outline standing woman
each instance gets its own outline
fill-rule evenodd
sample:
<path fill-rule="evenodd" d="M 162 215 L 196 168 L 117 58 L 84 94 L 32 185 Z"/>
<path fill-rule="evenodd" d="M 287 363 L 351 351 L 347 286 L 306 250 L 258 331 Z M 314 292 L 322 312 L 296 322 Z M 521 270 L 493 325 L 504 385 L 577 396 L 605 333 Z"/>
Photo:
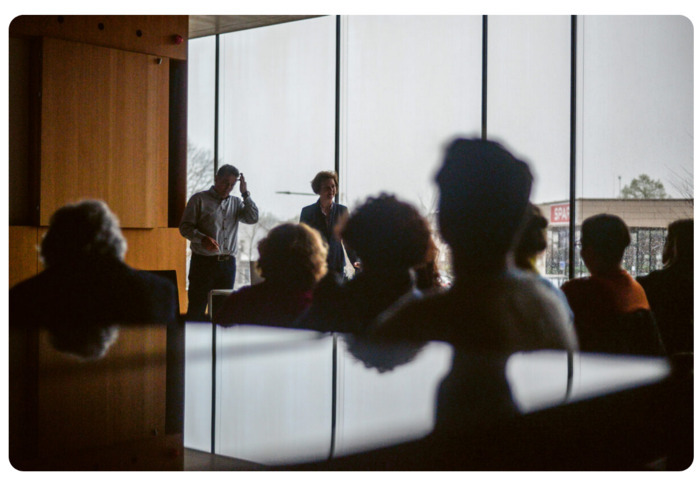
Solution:
<path fill-rule="evenodd" d="M 345 278 L 345 257 L 342 244 L 335 226 L 348 217 L 348 208 L 335 202 L 335 198 L 338 188 L 338 174 L 333 171 L 320 171 L 311 182 L 312 191 L 320 197 L 316 203 L 303 208 L 300 215 L 300 222 L 308 225 L 319 231 L 328 245 L 327 263 L 329 272 L 335 272 Z M 351 250 L 347 251 L 354 268 L 358 268 L 356 253 Z"/>

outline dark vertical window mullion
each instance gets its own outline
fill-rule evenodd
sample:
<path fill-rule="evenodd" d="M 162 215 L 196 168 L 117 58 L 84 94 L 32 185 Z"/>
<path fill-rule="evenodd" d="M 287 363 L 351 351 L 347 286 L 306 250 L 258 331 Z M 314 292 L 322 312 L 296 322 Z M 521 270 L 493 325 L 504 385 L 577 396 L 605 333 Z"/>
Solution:
<path fill-rule="evenodd" d="M 575 278 L 575 256 L 576 214 L 576 145 L 577 124 L 576 121 L 577 111 L 576 107 L 577 87 L 577 16 L 572 14 L 571 21 L 571 86 L 570 109 L 570 192 L 569 199 L 570 205 L 569 236 L 569 279 Z"/>
<path fill-rule="evenodd" d="M 576 80 L 577 70 L 577 18 L 574 14 L 571 18 L 571 65 L 570 120 L 570 192 L 569 199 L 570 205 L 568 266 L 569 264 L 569 279 L 574 279 L 576 267 L 575 260 L 575 246 L 576 228 L 575 224 L 576 216 L 576 206 L 575 202 L 576 192 L 576 126 L 576 116 L 577 112 L 576 108 L 577 86 Z M 572 351 L 567 351 L 567 383 L 565 399 L 569 399 L 572 391 L 573 381 L 574 360 Z"/>
<path fill-rule="evenodd" d="M 482 19 L 482 96 L 481 115 L 482 119 L 481 126 L 481 136 L 483 140 L 487 140 L 487 86 L 488 74 L 487 70 L 488 40 L 488 16 L 483 14 Z"/>
<path fill-rule="evenodd" d="M 217 34 L 215 48 L 215 80 L 214 95 L 215 95 L 214 108 L 214 172 L 218 171 L 219 145 L 219 88 L 220 44 L 220 35 Z M 211 453 L 215 455 L 216 396 L 216 363 L 217 351 L 216 347 L 217 335 L 217 330 L 216 326 L 212 321 L 212 371 L 211 380 L 212 384 L 211 389 Z"/>
<path fill-rule="evenodd" d="M 340 72 L 341 63 L 340 52 L 340 48 L 341 40 L 340 36 L 341 30 L 341 19 L 340 15 L 336 15 L 336 57 L 335 80 L 335 160 L 334 167 L 336 172 L 340 173 Z M 336 202 L 339 202 L 339 194 L 340 184 L 338 187 L 336 194 Z"/>
<path fill-rule="evenodd" d="M 341 47 L 341 18 L 339 14 L 336 17 L 336 60 L 335 85 L 335 171 L 340 173 L 340 101 Z M 333 332 L 332 337 L 332 379 L 331 392 L 332 396 L 331 409 L 331 423 L 330 442 L 328 459 L 332 459 L 335 453 L 337 418 L 337 409 L 338 367 L 338 351 L 337 336 Z M 336 194 L 336 202 L 339 202 L 339 184 Z"/>

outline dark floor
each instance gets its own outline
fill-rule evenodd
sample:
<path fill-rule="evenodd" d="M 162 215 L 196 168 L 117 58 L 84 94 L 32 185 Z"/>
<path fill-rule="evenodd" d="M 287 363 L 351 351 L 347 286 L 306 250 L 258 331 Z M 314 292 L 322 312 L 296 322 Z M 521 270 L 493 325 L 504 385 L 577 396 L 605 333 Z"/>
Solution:
<path fill-rule="evenodd" d="M 200 451 L 192 449 L 185 448 L 184 455 L 184 471 L 238 471 L 265 470 L 266 466 L 255 463 Z"/>

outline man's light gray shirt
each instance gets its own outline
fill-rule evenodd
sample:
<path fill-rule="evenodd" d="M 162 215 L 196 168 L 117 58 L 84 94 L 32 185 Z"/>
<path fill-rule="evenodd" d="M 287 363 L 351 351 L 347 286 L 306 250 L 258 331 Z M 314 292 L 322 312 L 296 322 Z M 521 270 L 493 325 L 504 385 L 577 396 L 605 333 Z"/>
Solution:
<path fill-rule="evenodd" d="M 237 245 L 238 223 L 255 224 L 258 220 L 258 208 L 249 196 L 245 200 L 232 196 L 221 199 L 212 186 L 209 190 L 194 194 L 187 203 L 179 228 L 181 234 L 191 242 L 191 251 L 196 254 L 209 256 L 226 254 L 237 255 Z M 214 238 L 220 246 L 220 251 L 214 252 L 207 250 L 202 246 L 201 241 L 206 236 Z"/>

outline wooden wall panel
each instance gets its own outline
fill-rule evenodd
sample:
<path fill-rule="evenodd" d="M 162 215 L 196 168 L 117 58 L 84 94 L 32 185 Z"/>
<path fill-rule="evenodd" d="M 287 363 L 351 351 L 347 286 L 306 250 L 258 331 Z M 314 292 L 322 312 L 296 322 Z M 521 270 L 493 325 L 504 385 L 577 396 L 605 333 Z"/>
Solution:
<path fill-rule="evenodd" d="M 47 225 L 51 214 L 64 204 L 86 198 L 103 199 L 118 216 L 123 228 L 167 227 L 168 189 L 168 112 L 169 72 L 168 59 L 51 39 L 44 39 L 43 64 L 40 200 L 40 225 Z"/>
<path fill-rule="evenodd" d="M 125 259 L 126 263 L 134 268 L 145 270 L 176 270 L 177 274 L 180 309 L 182 313 L 186 312 L 187 305 L 186 282 L 186 241 L 180 234 L 178 228 L 160 228 L 151 230 L 137 229 L 126 229 L 122 231 L 127 241 L 128 247 Z"/>
<path fill-rule="evenodd" d="M 31 186 L 35 173 L 33 169 L 32 146 L 37 143 L 32 126 L 31 119 L 35 113 L 33 109 L 37 105 L 36 98 L 37 86 L 35 82 L 36 69 L 34 70 L 37 60 L 34 56 L 38 50 L 34 41 L 24 39 L 10 38 L 9 49 L 9 68 L 12 73 L 9 77 L 9 134 L 9 170 L 9 225 L 32 225 L 36 223 L 36 214 L 37 198 L 33 198 Z"/>
<path fill-rule="evenodd" d="M 36 227 L 9 226 L 9 286 L 10 288 L 21 281 L 36 275 L 39 271 L 39 264 L 38 245 L 40 240 L 39 231 Z"/>
<path fill-rule="evenodd" d="M 10 36 L 45 36 L 130 51 L 164 56 L 175 59 L 183 60 L 187 59 L 187 43 L 189 24 L 188 16 L 136 15 L 132 16 L 122 15 L 23 15 L 15 18 L 10 25 Z M 182 37 L 181 43 L 177 43 L 176 35 Z"/>
<path fill-rule="evenodd" d="M 50 345 L 47 331 L 40 331 L 38 394 L 39 401 L 37 450 L 44 453 L 51 452 L 54 457 L 84 449 L 110 445 L 129 440 L 154 438 L 165 434 L 166 372 L 166 326 L 144 326 L 119 329 L 119 338 L 103 358 L 95 361 L 87 361 L 57 351 Z"/>

